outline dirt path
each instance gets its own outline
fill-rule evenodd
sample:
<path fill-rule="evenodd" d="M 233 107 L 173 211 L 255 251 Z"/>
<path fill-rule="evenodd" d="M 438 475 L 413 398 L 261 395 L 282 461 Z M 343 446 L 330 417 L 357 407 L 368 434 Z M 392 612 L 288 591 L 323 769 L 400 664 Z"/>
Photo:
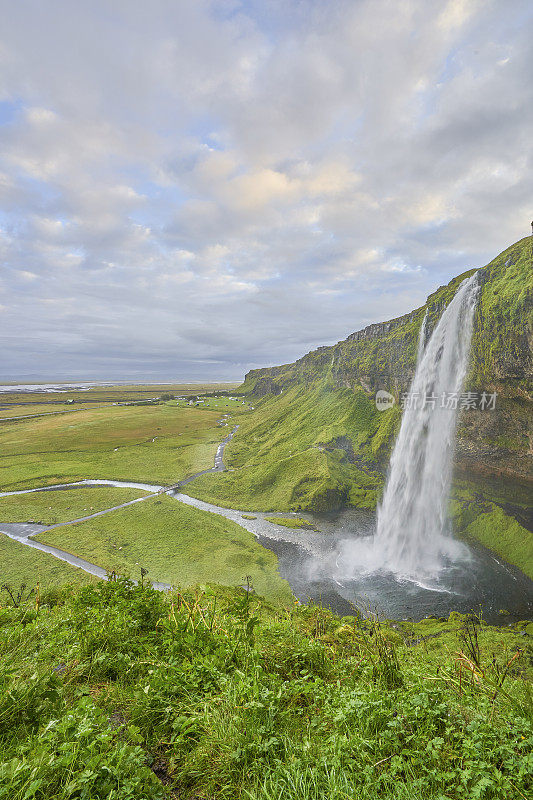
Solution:
<path fill-rule="evenodd" d="M 74 487 L 85 486 L 104 485 L 123 488 L 136 488 L 149 492 L 146 496 L 82 517 L 69 521 L 47 526 L 30 523 L 0 523 L 0 533 L 20 543 L 49 554 L 102 579 L 108 579 L 107 572 L 99 566 L 60 549 L 36 541 L 32 538 L 41 533 L 70 525 L 104 515 L 113 511 L 144 501 L 160 494 L 167 494 L 174 497 L 176 489 L 202 475 L 212 472 L 224 471 L 223 456 L 226 445 L 230 442 L 239 426 L 237 425 L 225 439 L 218 445 L 214 460 L 214 466 L 210 469 L 199 472 L 170 487 L 132 482 L 119 481 L 100 479 L 78 481 L 68 484 L 59 484 L 50 486 L 0 493 L 0 497 L 58 490 L 67 490 Z M 172 588 L 169 584 L 153 582 L 154 588 L 164 590 Z"/>

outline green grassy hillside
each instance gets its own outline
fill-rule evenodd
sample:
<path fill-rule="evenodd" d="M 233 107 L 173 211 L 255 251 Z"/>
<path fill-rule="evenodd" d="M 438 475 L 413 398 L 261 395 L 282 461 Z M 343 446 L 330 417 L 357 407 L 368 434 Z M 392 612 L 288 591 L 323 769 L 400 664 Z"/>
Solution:
<path fill-rule="evenodd" d="M 498 496 L 499 503 L 490 501 L 491 492 L 486 490 L 484 495 L 473 490 L 467 481 L 457 481 L 453 494 L 451 505 L 451 514 L 455 528 L 463 537 L 475 539 L 499 556 L 520 569 L 533 581 L 533 534 L 523 523 L 523 517 L 527 516 L 530 509 L 527 504 L 512 505 L 512 512 L 508 504 Z"/>
<path fill-rule="evenodd" d="M 40 606 L 0 607 L 0 800 L 215 800 L 346 800 L 351 797 L 372 800 L 511 800 L 532 796 L 533 717 L 531 687 L 531 623 L 498 630 L 452 613 L 448 621 L 427 620 L 417 624 L 380 622 L 355 616 L 340 618 L 316 605 L 281 611 L 242 590 L 212 586 L 169 596 L 119 580 L 43 598 Z"/>
<path fill-rule="evenodd" d="M 378 467 L 384 464 L 400 416 L 397 409 L 379 413 L 365 391 L 336 390 L 317 384 L 310 391 L 294 386 L 278 397 L 266 397 L 256 404 L 253 415 L 242 420 L 237 434 L 226 450 L 225 460 L 229 468 L 228 472 L 203 476 L 187 486 L 188 493 L 223 506 L 252 510 L 282 511 L 303 509 L 323 511 L 335 508 L 347 503 L 362 507 L 374 507 L 382 479 Z"/>

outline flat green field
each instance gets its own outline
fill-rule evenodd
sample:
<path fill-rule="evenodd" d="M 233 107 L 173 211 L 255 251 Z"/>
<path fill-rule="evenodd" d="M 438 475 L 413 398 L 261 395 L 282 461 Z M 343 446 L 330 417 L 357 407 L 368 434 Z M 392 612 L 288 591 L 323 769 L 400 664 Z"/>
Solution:
<path fill-rule="evenodd" d="M 35 415 L 54 414 L 76 412 L 82 410 L 86 410 L 99 405 L 98 403 L 85 405 L 80 407 L 73 404 L 61 403 L 38 403 L 34 404 L 11 404 L 0 408 L 0 419 L 23 418 Z"/>
<path fill-rule="evenodd" d="M 21 404 L 32 401 L 37 403 L 55 401 L 64 402 L 68 399 L 72 399 L 76 402 L 124 401 L 156 398 L 165 393 L 194 395 L 206 392 L 226 391 L 231 392 L 238 384 L 204 384 L 177 383 L 173 384 L 111 384 L 107 386 L 95 386 L 84 389 L 73 388 L 62 391 L 44 393 L 36 391 L 29 392 L 5 391 L 0 392 L 0 405 L 7 403 Z"/>
<path fill-rule="evenodd" d="M 72 553 L 100 566 L 106 570 L 129 574 L 137 579 L 141 567 L 148 569 L 148 579 L 185 587 L 201 583 L 217 582 L 228 585 L 241 585 L 248 574 L 258 594 L 274 601 L 290 602 L 291 594 L 288 584 L 279 574 L 276 556 L 261 546 L 252 534 L 234 523 L 219 516 L 189 507 L 165 495 L 87 521 L 45 532 L 36 539 Z"/>
<path fill-rule="evenodd" d="M 102 486 L 95 487 L 82 487 L 66 490 L 55 490 L 4 497 L 0 497 L 0 523 L 33 521 L 39 523 L 49 525 L 68 521 L 116 506 L 146 495 L 144 491 L 137 489 L 118 488 Z"/>
<path fill-rule="evenodd" d="M 178 408 L 161 404 L 133 406 L 107 406 L 72 414 L 63 414 L 13 423 L 3 423 L 0 427 L 0 490 L 12 490 L 90 478 L 129 480 L 170 485 L 187 476 L 212 466 L 217 443 L 227 434 L 226 429 L 217 427 L 219 415 L 216 411 L 200 411 L 195 408 Z"/>
<path fill-rule="evenodd" d="M 226 397 L 208 398 L 197 407 L 174 401 L 146 403 L 147 399 L 159 397 L 155 387 L 113 387 L 91 391 L 91 407 L 79 403 L 88 399 L 89 392 L 72 392 L 75 404 L 57 403 L 67 398 L 58 394 L 27 396 L 17 406 L 17 396 L 2 398 L 11 403 L 8 414 L 71 410 L 74 404 L 75 413 L 62 413 L 0 425 L 0 488 L 5 491 L 72 482 L 86 478 L 115 479 L 168 485 L 197 472 L 212 467 L 217 446 L 228 433 L 229 427 L 219 427 L 220 413 L 231 413 L 230 427 L 237 417 L 249 413 L 249 405 Z M 217 516 L 187 507 L 164 496 L 117 511 L 96 519 L 47 534 L 47 540 L 108 570 L 126 571 L 137 577 L 142 565 L 154 580 L 183 585 L 216 580 L 230 585 L 242 583 L 249 574 L 258 592 L 276 600 L 291 601 L 289 586 L 278 576 L 276 555 L 262 548 L 248 531 Z M 17 495 L 0 499 L 0 522 L 37 522 L 49 524 L 68 521 L 145 496 L 142 490 L 97 486 Z M 40 581 L 42 586 L 94 579 L 60 561 L 2 536 L 0 576 L 4 582 Z M 161 394 L 201 394 L 198 386 L 157 387 Z"/>
<path fill-rule="evenodd" d="M 24 582 L 28 589 L 34 589 L 38 582 L 41 589 L 62 586 L 66 584 L 83 584 L 97 582 L 97 578 L 54 557 L 15 541 L 0 533 L 0 586 L 7 584 L 17 591 Z M 0 594 L 0 607 L 7 599 L 6 595 Z"/>

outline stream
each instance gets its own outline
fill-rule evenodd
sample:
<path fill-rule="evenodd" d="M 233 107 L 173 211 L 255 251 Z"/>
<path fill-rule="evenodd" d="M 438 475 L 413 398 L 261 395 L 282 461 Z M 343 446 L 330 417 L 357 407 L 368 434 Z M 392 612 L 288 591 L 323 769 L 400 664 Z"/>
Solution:
<path fill-rule="evenodd" d="M 180 502 L 229 519 L 252 533 L 262 545 L 277 555 L 280 575 L 287 579 L 295 596 L 302 602 L 319 601 L 341 615 L 353 614 L 356 607 L 364 613 L 375 612 L 387 618 L 419 620 L 431 615 L 446 617 L 452 611 L 481 613 L 487 622 L 502 625 L 533 617 L 533 583 L 521 572 L 476 543 L 469 542 L 465 560 L 448 564 L 436 581 L 402 580 L 389 571 L 354 571 L 350 558 L 350 549 L 372 540 L 376 527 L 375 511 L 348 509 L 325 515 L 305 513 L 283 513 L 283 517 L 296 517 L 308 520 L 317 530 L 285 528 L 269 521 L 277 513 L 255 512 L 251 513 L 218 506 L 193 498 L 179 489 L 200 475 L 223 470 L 224 449 L 237 430 L 238 425 L 218 446 L 213 467 L 189 477 L 170 487 L 138 482 L 92 479 L 65 484 L 0 493 L 0 497 L 100 485 L 138 489 L 149 493 L 141 498 L 71 521 L 48 526 L 31 523 L 0 523 L 0 531 L 14 540 L 53 556 L 100 578 L 106 579 L 107 574 L 101 567 L 60 549 L 36 541 L 33 537 L 47 531 L 96 517 L 164 493 Z M 155 588 L 165 590 L 172 588 L 167 583 L 152 582 Z M 254 518 L 245 520 L 243 513 Z"/>

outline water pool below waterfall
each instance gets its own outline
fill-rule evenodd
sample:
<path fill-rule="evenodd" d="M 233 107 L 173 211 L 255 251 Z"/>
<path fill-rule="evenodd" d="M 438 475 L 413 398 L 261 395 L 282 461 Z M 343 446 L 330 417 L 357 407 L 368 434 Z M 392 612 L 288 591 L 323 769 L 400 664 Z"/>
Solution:
<path fill-rule="evenodd" d="M 387 618 L 411 618 L 416 621 L 431 615 L 447 617 L 451 611 L 481 613 L 486 621 L 495 624 L 506 624 L 520 620 L 533 618 L 533 582 L 518 570 L 475 542 L 463 546 L 466 558 L 445 564 L 436 579 L 416 581 L 398 578 L 396 574 L 374 567 L 367 571 L 354 567 L 353 550 L 369 548 L 375 553 L 374 542 L 377 516 L 374 511 L 351 509 L 318 516 L 307 513 L 288 513 L 281 516 L 303 518 L 312 523 L 318 530 L 292 529 L 269 522 L 267 518 L 281 515 L 255 512 L 254 519 L 246 519 L 241 511 L 218 507 L 183 494 L 172 493 L 176 499 L 204 510 L 219 514 L 241 525 L 253 533 L 262 545 L 278 555 L 280 574 L 288 581 L 295 596 L 302 602 L 319 601 L 341 615 L 353 614 L 354 606 L 365 612 L 376 612 Z"/>
<path fill-rule="evenodd" d="M 341 615 L 353 614 L 354 606 L 365 612 L 372 611 L 388 618 L 420 620 L 429 616 L 447 617 L 451 611 L 481 613 L 487 622 L 502 625 L 533 617 L 533 582 L 518 570 L 476 543 L 468 542 L 468 560 L 448 564 L 435 580 L 426 582 L 400 579 L 388 571 L 354 572 L 350 563 L 351 576 L 347 577 L 342 562 L 342 554 L 346 546 L 357 545 L 364 539 L 371 539 L 375 530 L 375 514 L 367 511 L 346 510 L 327 517 L 305 516 L 320 528 L 321 533 L 298 531 L 289 541 L 277 530 L 275 539 L 268 529 L 276 527 L 264 521 L 257 534 L 261 543 L 278 556 L 280 574 L 288 580 L 293 592 L 302 602 L 319 601 Z M 300 537 L 300 544 L 295 543 L 294 536 Z"/>

